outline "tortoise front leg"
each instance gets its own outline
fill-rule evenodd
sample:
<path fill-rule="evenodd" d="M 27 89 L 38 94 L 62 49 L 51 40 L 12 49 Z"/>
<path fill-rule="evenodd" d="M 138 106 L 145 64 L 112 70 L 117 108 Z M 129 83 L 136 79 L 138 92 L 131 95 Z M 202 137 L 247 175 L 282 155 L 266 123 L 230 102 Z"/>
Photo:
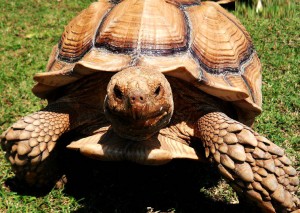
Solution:
<path fill-rule="evenodd" d="M 5 132 L 1 135 L 1 144 L 4 151 L 6 151 L 6 157 L 10 162 L 16 174 L 17 179 L 24 181 L 31 186 L 42 186 L 48 184 L 56 179 L 55 174 L 57 170 L 55 164 L 54 166 L 55 157 L 52 152 L 55 146 L 57 141 L 62 134 L 70 129 L 70 114 L 65 112 L 67 111 L 65 104 L 55 103 L 51 105 L 48 105 L 45 109 L 24 117 L 15 123 Z"/>
<path fill-rule="evenodd" d="M 216 163 L 219 170 L 222 175 L 237 192 L 249 198 L 254 201 L 266 212 L 270 212 L 293 211 L 298 209 L 300 204 L 299 199 L 294 195 L 299 184 L 299 181 L 296 170 L 291 166 L 291 162 L 284 154 L 284 150 L 279 147 L 264 137 L 255 132 L 250 128 L 230 118 L 223 113 L 216 112 L 209 113 L 199 119 L 197 128 L 195 132 L 196 136 L 200 138 L 204 144 L 206 157 L 211 156 L 212 160 Z"/>

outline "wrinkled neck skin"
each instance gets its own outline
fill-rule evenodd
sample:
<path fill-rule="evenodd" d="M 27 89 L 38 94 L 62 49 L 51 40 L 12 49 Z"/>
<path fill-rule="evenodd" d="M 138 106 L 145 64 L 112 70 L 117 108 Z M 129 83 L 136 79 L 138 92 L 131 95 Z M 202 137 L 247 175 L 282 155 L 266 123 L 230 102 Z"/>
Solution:
<path fill-rule="evenodd" d="M 174 108 L 174 112 L 171 120 L 169 124 L 158 132 L 164 136 L 175 140 L 184 144 L 189 145 L 193 139 L 197 121 L 203 116 L 208 113 L 213 112 L 223 112 L 232 118 L 236 118 L 235 110 L 232 106 L 230 102 L 227 102 L 207 94 L 194 86 L 190 83 L 184 81 L 173 77 L 166 77 L 170 83 L 173 93 Z"/>

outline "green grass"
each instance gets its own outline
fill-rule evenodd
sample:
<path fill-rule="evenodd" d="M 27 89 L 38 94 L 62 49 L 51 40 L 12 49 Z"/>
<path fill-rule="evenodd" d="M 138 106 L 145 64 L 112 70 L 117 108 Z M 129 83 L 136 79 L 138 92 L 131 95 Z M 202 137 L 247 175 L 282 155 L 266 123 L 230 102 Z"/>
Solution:
<path fill-rule="evenodd" d="M 255 129 L 286 149 L 289 156 L 299 169 L 300 163 L 300 118 L 299 114 L 300 104 L 300 76 L 298 72 L 300 59 L 300 40 L 299 33 L 300 13 L 299 2 L 295 1 L 278 0 L 274 1 L 266 0 L 263 12 L 259 14 L 254 13 L 256 8 L 239 2 L 234 13 L 246 27 L 252 36 L 257 51 L 263 65 L 263 114 L 257 118 Z M 31 89 L 34 84 L 32 77 L 34 73 L 44 71 L 48 57 L 53 45 L 57 43 L 65 25 L 70 21 L 72 17 L 92 2 L 88 0 L 75 0 L 53 1 L 30 0 L 24 1 L 10 0 L 0 0 L 0 134 L 22 116 L 38 110 L 46 103 L 37 98 L 31 93 Z M 124 208 L 129 208 L 127 212 L 133 212 L 129 209 L 134 207 L 140 195 L 145 201 L 138 205 L 139 212 L 146 212 L 148 207 L 154 207 L 158 209 L 180 212 L 180 203 L 174 203 L 170 197 L 163 197 L 166 205 L 146 196 L 149 190 L 153 190 L 158 200 L 163 196 L 169 195 L 164 187 L 156 176 L 152 177 L 159 187 L 153 189 L 145 187 L 140 181 L 146 177 L 137 175 L 140 179 L 125 178 L 135 189 L 123 187 L 119 194 L 103 194 L 92 190 L 95 195 L 75 193 L 70 190 L 53 190 L 47 194 L 40 196 L 23 195 L 9 190 L 4 183 L 8 178 L 13 177 L 10 166 L 4 159 L 3 152 L 0 156 L 0 212 L 70 212 L 74 211 L 83 212 L 97 212 L 96 207 L 104 202 L 105 209 L 99 212 L 125 212 Z M 206 196 L 221 202 L 231 202 L 235 200 L 233 193 L 225 187 L 222 181 L 216 186 L 212 186 L 210 182 L 210 176 L 206 176 L 205 180 L 201 180 L 200 188 L 194 192 L 187 191 L 182 197 L 175 197 L 180 201 L 196 207 L 198 201 L 191 196 L 201 192 Z M 104 179 L 111 185 L 103 190 L 109 190 L 111 186 L 116 192 L 121 186 L 108 179 Z M 136 170 L 145 172 L 144 168 L 134 167 L 126 170 L 119 169 L 121 176 L 130 171 Z M 80 178 L 73 186 L 81 188 L 77 185 L 95 187 L 86 184 L 90 181 L 86 178 L 84 184 Z M 166 177 L 164 172 L 151 170 L 149 176 L 157 171 L 160 177 Z M 112 173 L 108 175 L 113 181 L 119 174 Z M 178 188 L 178 184 L 166 181 L 165 185 L 172 184 Z M 103 171 L 110 173 L 110 169 L 105 167 Z M 122 196 L 122 190 L 128 193 Z M 156 210 L 149 208 L 149 212 Z M 200 182 L 193 179 L 196 184 Z M 174 172 L 172 165 L 170 170 Z M 146 184 L 152 184 L 144 180 Z M 140 192 L 139 187 L 144 190 Z M 135 191 L 139 196 L 134 195 Z M 193 172 L 190 176 L 194 177 Z M 191 181 L 188 177 L 187 182 Z"/>
<path fill-rule="evenodd" d="M 256 128 L 258 131 L 263 133 L 276 143 L 280 144 L 294 154 L 295 162 L 299 167 L 300 133 L 300 117 L 299 113 L 300 105 L 300 82 L 299 67 L 300 57 L 299 53 L 300 49 L 300 39 L 299 35 L 300 29 L 299 23 L 300 19 L 300 5 L 299 1 L 294 2 L 284 1 L 264 1 L 270 7 L 266 6 L 262 14 L 258 14 L 254 13 L 254 9 L 249 11 L 245 11 L 244 5 L 237 5 L 237 10 L 235 14 L 243 23 L 251 34 L 257 51 L 261 60 L 263 67 L 263 114 L 257 119 Z M 283 8 L 278 12 L 278 7 L 276 2 Z M 274 16 L 278 13 L 280 16 Z"/>

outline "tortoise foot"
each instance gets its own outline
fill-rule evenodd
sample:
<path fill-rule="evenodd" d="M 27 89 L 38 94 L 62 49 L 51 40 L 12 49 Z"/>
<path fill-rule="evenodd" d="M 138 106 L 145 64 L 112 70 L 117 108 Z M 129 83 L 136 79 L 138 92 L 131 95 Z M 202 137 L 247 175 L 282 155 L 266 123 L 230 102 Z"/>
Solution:
<path fill-rule="evenodd" d="M 39 111 L 21 119 L 15 123 L 6 131 L 2 134 L 0 140 L 3 150 L 6 151 L 6 157 L 11 164 L 16 176 L 20 180 L 24 180 L 28 185 L 33 186 L 33 185 L 40 186 L 47 185 L 50 181 L 49 177 L 57 172 L 52 165 L 56 155 L 52 152 L 60 135 L 68 128 L 68 122 L 65 123 L 67 115 L 48 111 Z"/>
<path fill-rule="evenodd" d="M 197 135 L 204 142 L 206 157 L 210 156 L 216 164 L 221 174 L 237 192 L 249 198 L 255 202 L 266 212 L 290 212 L 299 209 L 300 202 L 295 194 L 299 184 L 299 179 L 296 170 L 291 166 L 292 162 L 284 155 L 284 150 L 246 126 L 228 117 L 222 113 L 209 113 L 201 118 L 198 123 Z"/>

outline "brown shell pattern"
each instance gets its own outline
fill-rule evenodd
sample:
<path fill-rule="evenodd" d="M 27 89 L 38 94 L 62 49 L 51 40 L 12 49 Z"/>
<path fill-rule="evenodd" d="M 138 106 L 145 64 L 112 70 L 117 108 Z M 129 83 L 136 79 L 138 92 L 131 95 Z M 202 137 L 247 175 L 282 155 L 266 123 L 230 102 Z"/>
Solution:
<path fill-rule="evenodd" d="M 201 2 L 197 0 L 126 0 L 118 1 L 100 0 L 84 10 L 68 24 L 61 38 L 59 45 L 54 48 L 47 66 L 47 73 L 39 73 L 34 77 L 38 83 L 33 90 L 37 96 L 45 98 L 54 89 L 72 82 L 92 73 L 102 71 L 116 72 L 131 66 L 150 66 L 167 75 L 178 77 L 192 84 L 206 92 L 227 101 L 231 101 L 236 105 L 242 116 L 245 111 L 251 111 L 250 119 L 255 117 L 261 110 L 261 65 L 253 46 L 250 36 L 240 22 L 232 15 L 215 2 Z"/>

